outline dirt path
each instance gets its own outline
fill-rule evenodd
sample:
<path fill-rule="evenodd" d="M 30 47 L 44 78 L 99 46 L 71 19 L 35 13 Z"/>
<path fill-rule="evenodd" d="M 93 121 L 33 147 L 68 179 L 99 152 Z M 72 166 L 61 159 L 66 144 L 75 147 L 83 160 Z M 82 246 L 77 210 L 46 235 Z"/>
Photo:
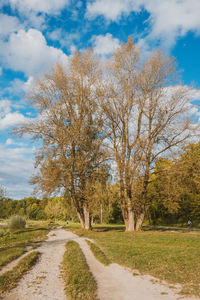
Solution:
<path fill-rule="evenodd" d="M 36 249 L 42 253 L 41 257 L 38 263 L 31 269 L 29 273 L 24 276 L 15 289 L 13 289 L 11 293 L 3 298 L 6 300 L 66 300 L 64 289 L 64 285 L 60 276 L 60 265 L 62 261 L 65 250 L 65 245 L 69 239 L 76 237 L 71 232 L 67 232 L 61 229 L 56 229 L 51 231 L 48 235 L 48 240 L 42 243 L 42 246 Z"/>
<path fill-rule="evenodd" d="M 38 249 L 42 254 L 39 262 L 35 266 L 19 283 L 18 287 L 14 289 L 11 293 L 4 298 L 6 300 L 66 300 L 63 283 L 60 277 L 60 270 L 59 266 L 62 261 L 62 259 L 65 249 L 65 245 L 68 240 L 72 239 L 79 243 L 82 250 L 86 258 L 88 264 L 97 282 L 98 288 L 98 296 L 100 300 L 153 300 L 173 300 L 180 299 L 180 296 L 166 286 L 156 283 L 152 283 L 152 277 L 148 276 L 133 276 L 133 272 L 120 266 L 117 264 L 112 264 L 109 266 L 105 266 L 95 259 L 88 246 L 84 238 L 80 238 L 71 232 L 60 229 L 50 231 L 48 240 L 41 245 Z M 189 300 L 192 298 L 181 298 L 185 300 Z"/>
<path fill-rule="evenodd" d="M 98 296 L 100 300 L 161 300 L 175 300 L 180 298 L 180 295 L 177 295 L 173 290 L 168 288 L 167 286 L 151 282 L 156 279 L 147 275 L 143 276 L 139 275 L 137 276 L 133 276 L 133 272 L 117 264 L 112 264 L 109 266 L 105 266 L 95 259 L 90 250 L 88 245 L 83 238 L 76 240 L 80 245 L 82 250 L 86 257 L 89 266 L 98 284 Z M 194 300 L 194 298 L 181 298 L 185 300 Z"/>
<path fill-rule="evenodd" d="M 1 275 L 6 272 L 11 270 L 18 264 L 20 260 L 32 252 L 36 250 L 35 249 L 28 251 L 23 254 L 16 259 L 12 261 L 5 266 L 4 265 L 0 271 L 0 275 Z"/>

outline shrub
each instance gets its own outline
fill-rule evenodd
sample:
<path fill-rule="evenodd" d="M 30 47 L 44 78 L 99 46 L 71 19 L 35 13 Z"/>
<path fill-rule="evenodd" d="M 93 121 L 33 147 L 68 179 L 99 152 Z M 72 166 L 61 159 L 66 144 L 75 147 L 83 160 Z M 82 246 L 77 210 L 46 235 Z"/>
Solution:
<path fill-rule="evenodd" d="M 0 237 L 3 237 L 5 233 L 5 231 L 0 229 Z"/>
<path fill-rule="evenodd" d="M 9 229 L 14 230 L 25 228 L 26 224 L 26 220 L 23 216 L 17 215 L 13 215 L 15 216 L 11 216 L 8 222 L 8 225 Z"/>

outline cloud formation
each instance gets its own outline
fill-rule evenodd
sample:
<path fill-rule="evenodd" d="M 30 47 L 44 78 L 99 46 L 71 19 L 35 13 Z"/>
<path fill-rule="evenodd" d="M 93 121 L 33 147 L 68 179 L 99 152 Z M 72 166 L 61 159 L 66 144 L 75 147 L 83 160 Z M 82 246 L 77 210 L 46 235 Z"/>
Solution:
<path fill-rule="evenodd" d="M 19 21 L 17 17 L 13 16 L 11 16 L 4 14 L 0 13 L 0 37 L 3 38 L 7 37 L 10 34 L 14 32 L 17 32 L 22 26 Z"/>
<path fill-rule="evenodd" d="M 30 29 L 26 31 L 22 29 L 16 33 L 12 33 L 7 43 L 4 43 L 2 46 L 1 52 L 3 52 L 4 60 L 4 67 L 9 68 L 16 71 L 20 71 L 24 72 L 27 76 L 34 75 L 48 70 L 51 66 L 57 62 L 60 62 L 67 65 L 68 58 L 63 52 L 62 50 L 47 45 L 46 40 L 42 33 L 35 29 Z"/>
<path fill-rule="evenodd" d="M 88 0 L 87 7 L 87 11 L 86 16 L 89 18 L 94 18 L 100 15 L 103 15 L 107 20 L 116 21 L 124 14 L 128 15 L 133 8 L 133 7 L 132 3 L 135 1 L 129 0 L 95 0 L 97 1 L 89 2 Z"/>
<path fill-rule="evenodd" d="M 22 124 L 28 121 L 30 119 L 26 117 L 21 113 L 17 111 L 12 112 L 11 108 L 15 106 L 9 100 L 5 99 L 4 101 L 4 99 L 0 101 L 0 131 L 3 131 L 8 128 Z"/>
<path fill-rule="evenodd" d="M 94 18 L 101 15 L 108 21 L 113 21 L 117 22 L 123 15 L 128 15 L 132 12 L 138 13 L 146 10 L 150 15 L 147 21 L 148 27 L 148 33 L 147 38 L 149 42 L 155 39 L 161 40 L 161 42 L 165 47 L 169 47 L 173 46 L 177 38 L 186 34 L 190 31 L 194 32 L 196 34 L 200 34 L 200 17 L 199 19 L 200 4 L 200 0 L 167 0 L 163 1 L 157 0 L 123 0 L 125 1 L 117 0 L 96 0 L 92 2 L 88 2 L 87 7 L 87 16 L 90 18 Z"/>
<path fill-rule="evenodd" d="M 30 177 L 34 170 L 33 165 L 33 153 L 34 149 L 29 147 L 20 147 L 14 146 L 8 143 L 7 145 L 0 144 L 0 166 L 1 164 L 0 173 L 0 184 L 6 188 L 6 192 L 7 196 L 16 199 L 21 199 L 21 197 L 30 196 L 32 192 L 33 188 L 28 184 Z"/>
<path fill-rule="evenodd" d="M 66 6 L 69 4 L 69 0 L 41 0 L 8 0 L 8 1 L 10 4 L 12 9 L 16 9 L 21 12 L 26 13 L 30 11 L 38 12 L 42 12 L 48 14 L 56 14 Z"/>
<path fill-rule="evenodd" d="M 113 38 L 112 34 L 108 33 L 105 35 L 101 35 L 95 36 L 92 38 L 94 47 L 94 51 L 97 55 L 104 56 L 108 55 L 112 53 L 116 50 L 117 46 L 118 48 L 120 44 L 120 42 L 117 38 Z"/>

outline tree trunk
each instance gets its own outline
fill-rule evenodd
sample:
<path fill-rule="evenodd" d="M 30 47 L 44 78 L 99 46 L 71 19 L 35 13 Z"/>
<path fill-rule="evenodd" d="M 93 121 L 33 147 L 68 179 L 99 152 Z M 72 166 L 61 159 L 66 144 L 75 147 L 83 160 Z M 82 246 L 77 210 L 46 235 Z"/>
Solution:
<path fill-rule="evenodd" d="M 140 214 L 138 218 L 137 217 L 136 227 L 136 231 L 139 231 L 140 230 L 144 219 L 145 213 L 145 206 L 143 206 Z"/>
<path fill-rule="evenodd" d="M 84 218 L 77 210 L 77 213 L 79 220 L 81 224 L 81 228 L 85 229 L 83 228 L 85 228 L 85 223 Z"/>
<path fill-rule="evenodd" d="M 88 205 L 86 204 L 83 205 L 84 222 L 85 224 L 84 229 L 89 230 L 91 229 L 91 223 L 90 214 L 88 209 Z"/>
<path fill-rule="evenodd" d="M 79 207 L 77 199 L 75 197 L 71 198 L 73 199 L 74 206 L 76 210 L 77 214 L 78 217 L 81 224 L 81 228 L 88 230 L 91 229 L 91 223 L 90 214 L 88 209 L 88 205 L 87 204 L 83 204 L 83 208 L 81 207 Z"/>
<path fill-rule="evenodd" d="M 126 218 L 124 220 L 125 222 L 126 232 L 133 232 L 135 229 L 135 227 L 134 212 L 132 208 L 130 199 L 128 199 L 127 204 L 128 207 L 127 208 Z"/>
<path fill-rule="evenodd" d="M 103 222 L 103 217 L 102 204 L 100 206 L 100 224 L 104 223 Z"/>
<path fill-rule="evenodd" d="M 134 219 L 134 214 L 133 210 L 129 211 L 128 211 L 126 220 L 125 221 L 126 232 L 133 232 L 135 230 Z"/>

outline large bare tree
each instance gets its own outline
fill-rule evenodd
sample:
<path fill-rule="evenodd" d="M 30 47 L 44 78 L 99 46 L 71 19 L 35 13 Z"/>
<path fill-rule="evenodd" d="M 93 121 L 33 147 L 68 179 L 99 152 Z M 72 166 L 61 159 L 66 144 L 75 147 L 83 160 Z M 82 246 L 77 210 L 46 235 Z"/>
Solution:
<path fill-rule="evenodd" d="M 59 65 L 54 68 L 51 73 L 36 81 L 36 83 L 29 96 L 32 100 L 33 105 L 38 111 L 38 118 L 16 129 L 17 134 L 30 134 L 34 140 L 42 140 L 42 145 L 36 156 L 36 167 L 40 167 L 37 175 L 33 177 L 32 183 L 37 185 L 38 190 L 48 195 L 57 192 L 70 193 L 72 201 L 78 215 L 80 221 L 83 228 L 90 229 L 89 200 L 90 185 L 100 177 L 104 176 L 107 171 L 107 167 L 105 163 L 106 155 L 103 147 L 103 143 L 105 136 L 102 130 L 103 126 L 103 121 L 97 106 L 97 92 L 101 77 L 101 73 L 98 61 L 90 49 L 81 54 L 77 51 L 71 58 L 66 71 Z"/>
<path fill-rule="evenodd" d="M 106 82 L 104 85 L 104 91 L 101 96 L 101 106 L 107 118 L 106 126 L 110 131 L 110 143 L 113 153 L 113 157 L 116 165 L 120 187 L 120 195 L 122 213 L 127 231 L 139 230 L 142 224 L 144 218 L 147 201 L 147 190 L 151 168 L 159 157 L 165 154 L 170 150 L 179 146 L 189 138 L 192 130 L 194 129 L 187 113 L 189 109 L 189 89 L 178 84 L 178 79 L 174 59 L 166 57 L 158 50 L 148 60 L 140 59 L 140 52 L 130 38 L 127 43 L 120 46 L 109 60 L 108 65 Z M 138 189 L 136 184 L 138 182 Z"/>

